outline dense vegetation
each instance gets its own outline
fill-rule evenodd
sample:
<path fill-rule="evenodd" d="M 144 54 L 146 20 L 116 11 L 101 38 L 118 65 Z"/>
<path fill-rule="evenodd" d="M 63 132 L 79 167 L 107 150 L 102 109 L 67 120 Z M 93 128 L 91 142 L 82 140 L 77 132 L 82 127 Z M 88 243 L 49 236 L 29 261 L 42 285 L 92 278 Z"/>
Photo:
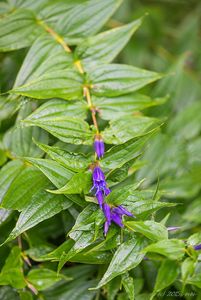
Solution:
<path fill-rule="evenodd" d="M 0 90 L 0 258 L 0 299 L 89 300 L 117 300 L 180 299 L 201 299 L 201 197 L 200 193 L 201 163 L 201 96 L 200 19 L 201 5 L 196 1 L 61 0 L 0 0 Z"/>

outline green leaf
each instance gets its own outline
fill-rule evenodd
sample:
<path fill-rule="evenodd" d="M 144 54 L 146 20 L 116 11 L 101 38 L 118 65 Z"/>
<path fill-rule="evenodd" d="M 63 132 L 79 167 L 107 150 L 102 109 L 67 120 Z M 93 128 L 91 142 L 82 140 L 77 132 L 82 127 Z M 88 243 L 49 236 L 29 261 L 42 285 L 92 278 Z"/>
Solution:
<path fill-rule="evenodd" d="M 152 221 L 146 220 L 148 221 L 128 221 L 124 222 L 125 226 L 129 228 L 130 230 L 141 233 L 142 234 L 146 237 L 154 241 L 156 241 L 166 239 L 168 238 L 168 232 L 165 226 L 159 223 Z"/>
<path fill-rule="evenodd" d="M 64 167 L 58 163 L 52 160 L 46 159 L 26 158 L 25 159 L 26 161 L 30 163 L 41 171 L 57 188 L 60 188 L 66 184 L 72 177 L 75 173 L 72 171 Z M 68 195 L 67 199 L 68 199 L 83 207 L 85 205 L 82 198 L 81 198 L 77 195 Z"/>
<path fill-rule="evenodd" d="M 87 108 L 85 102 L 74 101 L 72 102 L 68 102 L 64 100 L 58 99 L 54 99 L 48 101 L 44 103 L 39 107 L 31 114 L 25 119 L 32 121 L 43 120 L 48 120 L 53 118 L 62 117 L 78 117 L 84 120 L 86 117 Z M 75 113 L 76 110 L 76 115 Z"/>
<path fill-rule="evenodd" d="M 28 84 L 32 84 L 34 82 L 39 78 L 44 75 L 53 72 L 57 72 L 65 70 L 69 67 L 73 65 L 73 59 L 72 54 L 65 52 L 63 48 L 53 37 L 47 35 L 43 35 L 37 39 L 33 44 L 28 53 L 22 65 L 18 74 L 14 85 L 14 89 Z"/>
<path fill-rule="evenodd" d="M 144 253 L 151 252 L 158 253 L 167 257 L 172 260 L 175 260 L 180 259 L 184 256 L 185 250 L 185 243 L 181 240 L 175 239 L 172 239 L 168 240 L 162 240 L 154 244 L 152 244 L 146 247 L 143 251 Z"/>
<path fill-rule="evenodd" d="M 124 143 L 131 139 L 135 137 L 140 136 L 149 130 L 150 127 L 155 124 L 158 120 L 153 118 L 141 116 L 127 116 L 125 117 L 120 119 L 116 119 L 110 122 L 110 126 L 103 131 L 102 133 L 104 141 L 109 144 L 119 144 Z"/>
<path fill-rule="evenodd" d="M 85 39 L 76 49 L 75 53 L 79 59 L 81 59 L 83 63 L 87 66 L 94 61 L 96 61 L 104 63 L 108 63 L 112 61 L 124 47 L 134 33 L 142 23 L 142 19 L 141 18 L 127 25 L 122 26 L 114 29 L 109 30 L 92 37 Z"/>
<path fill-rule="evenodd" d="M 135 91 L 152 82 L 157 80 L 161 78 L 161 75 L 154 72 L 149 71 L 137 68 L 132 66 L 119 64 L 110 64 L 108 65 L 104 64 L 98 66 L 90 71 L 89 80 L 92 85 L 92 94 L 99 96 L 103 96 L 112 97 L 130 93 Z"/>
<path fill-rule="evenodd" d="M 7 118 L 12 116 L 16 111 L 18 107 L 19 103 L 16 101 L 12 101 L 8 98 L 3 98 L 5 97 L 0 96 L 0 121 L 7 119 Z"/>
<path fill-rule="evenodd" d="M 50 71 L 42 75 L 35 79 L 31 80 L 23 85 L 14 88 L 9 92 L 13 94 L 21 95 L 33 98 L 40 99 L 45 99 L 57 97 L 62 98 L 67 100 L 78 99 L 82 97 L 82 87 L 83 81 L 81 75 L 73 69 L 64 69 L 66 70 L 54 71 Z"/>
<path fill-rule="evenodd" d="M 103 26 L 118 7 L 121 4 L 122 0 L 91 0 L 87 1 L 82 1 L 77 5 L 72 5 L 71 9 L 67 10 L 63 18 L 61 18 L 57 25 L 57 27 L 62 34 L 62 35 L 66 36 L 68 41 L 69 40 L 72 44 L 73 40 L 78 39 L 95 34 Z"/>
<path fill-rule="evenodd" d="M 115 146 L 108 150 L 105 154 L 103 158 L 100 163 L 103 168 L 115 169 L 118 168 L 122 167 L 125 163 L 135 158 L 139 155 L 139 152 L 147 141 L 148 141 L 151 136 L 151 132 L 141 137 L 137 137 L 130 140 L 123 144 Z"/>
<path fill-rule="evenodd" d="M 191 259 L 193 258 L 188 257 L 182 262 L 181 269 L 181 273 L 182 277 L 183 285 L 185 285 L 187 279 L 191 277 L 193 274 L 195 269 L 196 263 L 196 262 Z"/>
<path fill-rule="evenodd" d="M 0 171 L 0 204 L 3 198 L 13 181 L 21 172 L 25 167 L 23 163 L 22 162 L 18 160 L 14 160 L 7 163 Z"/>
<path fill-rule="evenodd" d="M 38 190 L 45 189 L 43 188 L 47 187 L 48 181 L 44 175 L 38 170 L 33 167 L 26 167 L 25 169 L 21 171 L 19 175 L 14 179 L 9 188 L 3 199 L 2 204 L 1 204 L 3 208 L 17 210 L 21 211 L 22 210 L 28 206 L 29 206 L 32 196 L 36 194 Z"/>
<path fill-rule="evenodd" d="M 132 269 L 136 267 L 142 260 L 144 256 L 144 254 L 140 253 L 144 245 L 144 242 L 139 238 L 135 237 L 135 238 L 127 240 L 126 242 L 122 243 L 115 253 L 114 254 L 113 258 L 106 272 L 101 280 L 98 284 L 94 289 L 97 289 L 101 287 L 117 276 L 121 274 L 123 274 Z"/>
<path fill-rule="evenodd" d="M 45 152 L 54 160 L 65 167 L 75 172 L 79 172 L 86 169 L 89 165 L 91 161 L 90 160 L 90 159 L 80 153 L 73 153 L 57 147 L 50 146 L 36 142 L 37 147 L 38 146 Z"/>
<path fill-rule="evenodd" d="M 142 94 L 136 93 L 130 93 L 132 94 L 128 94 L 116 97 L 97 97 L 93 96 L 93 102 L 96 107 L 97 107 L 100 117 L 105 120 L 115 120 L 128 115 L 133 115 L 140 110 L 142 110 L 149 107 L 162 104 L 166 99 L 167 98 L 157 98 L 153 99 L 150 97 Z"/>
<path fill-rule="evenodd" d="M 42 27 L 40 28 L 37 24 L 36 18 L 33 12 L 29 10 L 23 9 L 19 9 L 8 15 L 6 17 L 0 20 L 0 51 L 9 51 L 18 49 L 30 46 L 37 36 L 43 31 Z"/>
<path fill-rule="evenodd" d="M 199 288 L 201 288 L 201 273 L 196 273 L 194 276 L 189 279 L 188 279 L 186 283 L 189 284 L 193 285 Z"/>
<path fill-rule="evenodd" d="M 80 118 L 61 116 L 63 117 L 53 117 L 46 119 L 39 119 L 31 120 L 27 118 L 27 119 L 23 120 L 23 125 L 28 126 L 38 126 L 44 129 L 62 141 L 67 143 L 78 144 L 82 144 L 91 143 L 92 141 L 92 133 L 90 130 L 88 123 L 79 119 Z"/>
<path fill-rule="evenodd" d="M 74 174 L 74 172 L 64 167 L 58 163 L 52 160 L 46 159 L 39 159 L 28 157 L 27 156 L 26 161 L 30 163 L 41 171 L 55 186 L 59 188 L 63 186 L 67 181 L 71 179 L 71 178 Z"/>
<path fill-rule="evenodd" d="M 129 300 L 133 300 L 135 296 L 134 287 L 134 282 L 133 277 L 131 277 L 127 274 L 129 273 L 127 273 L 123 275 L 122 278 L 122 283 L 125 289 L 128 296 Z"/>
<path fill-rule="evenodd" d="M 73 176 L 66 185 L 61 188 L 57 190 L 47 190 L 50 192 L 56 194 L 79 194 L 84 193 L 88 194 L 92 185 L 92 175 L 91 171 L 87 171 L 87 172 L 78 173 Z"/>
<path fill-rule="evenodd" d="M 160 267 L 159 271 L 158 272 L 154 289 L 151 299 L 154 299 L 155 295 L 160 291 L 169 286 L 175 281 L 179 273 L 179 267 L 177 263 L 177 262 L 170 260 L 164 260 Z"/>
<path fill-rule="evenodd" d="M 71 279 L 61 274 L 57 274 L 57 273 L 49 269 L 41 268 L 37 269 L 33 269 L 27 274 L 27 278 L 26 278 L 38 291 L 43 290 L 48 288 L 55 284 L 57 282 L 63 279 L 67 280 L 71 280 Z"/>
<path fill-rule="evenodd" d="M 16 238 L 17 236 L 31 228 L 35 226 L 39 223 L 59 213 L 59 212 L 68 208 L 72 205 L 72 202 L 62 195 L 54 195 L 42 190 L 41 190 L 33 196 L 29 203 L 26 207 L 21 213 L 15 226 L 15 227 L 10 234 L 6 242 L 10 241 Z"/>
<path fill-rule="evenodd" d="M 14 287 L 15 288 L 24 288 L 26 285 L 23 274 L 22 268 L 22 264 L 21 251 L 19 247 L 15 246 L 16 247 L 13 247 L 7 258 L 5 263 L 1 271 L 0 276 L 0 285 L 10 285 Z"/>

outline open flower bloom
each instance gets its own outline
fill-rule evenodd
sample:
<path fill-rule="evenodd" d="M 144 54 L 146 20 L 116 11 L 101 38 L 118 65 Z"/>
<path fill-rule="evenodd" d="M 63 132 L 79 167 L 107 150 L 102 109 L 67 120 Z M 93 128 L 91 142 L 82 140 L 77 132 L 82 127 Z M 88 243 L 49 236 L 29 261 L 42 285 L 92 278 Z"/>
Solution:
<path fill-rule="evenodd" d="M 96 135 L 94 143 L 94 149 L 97 155 L 98 159 L 102 158 L 104 154 L 105 150 L 104 142 L 103 141 L 101 136 L 100 135 Z"/>
<path fill-rule="evenodd" d="M 103 211 L 105 215 L 106 219 L 105 225 L 104 228 L 104 234 L 106 235 L 108 231 L 112 221 L 120 227 L 123 227 L 122 219 L 123 215 L 126 215 L 130 217 L 134 217 L 133 214 L 120 205 L 121 206 L 110 208 L 110 206 L 106 203 L 104 203 L 103 206 Z"/>

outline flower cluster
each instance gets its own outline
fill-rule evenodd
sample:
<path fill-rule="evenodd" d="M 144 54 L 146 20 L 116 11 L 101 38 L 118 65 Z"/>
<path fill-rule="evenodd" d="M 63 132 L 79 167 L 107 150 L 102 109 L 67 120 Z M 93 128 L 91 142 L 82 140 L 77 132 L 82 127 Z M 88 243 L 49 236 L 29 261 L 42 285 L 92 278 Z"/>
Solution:
<path fill-rule="evenodd" d="M 96 166 L 93 171 L 93 185 L 90 191 L 94 191 L 96 197 L 99 205 L 102 210 L 104 214 L 106 219 L 104 227 L 104 234 L 106 235 L 112 222 L 112 221 L 116 224 L 121 227 L 123 227 L 122 219 L 123 215 L 130 216 L 128 217 L 133 217 L 133 214 L 131 213 L 122 206 L 121 205 L 117 207 L 111 207 L 106 203 L 104 201 L 105 196 L 107 196 L 111 191 L 107 186 L 104 173 L 103 172 L 99 166 Z M 97 135 L 94 143 L 94 147 L 96 154 L 99 159 L 104 156 L 104 143 L 100 135 Z"/>

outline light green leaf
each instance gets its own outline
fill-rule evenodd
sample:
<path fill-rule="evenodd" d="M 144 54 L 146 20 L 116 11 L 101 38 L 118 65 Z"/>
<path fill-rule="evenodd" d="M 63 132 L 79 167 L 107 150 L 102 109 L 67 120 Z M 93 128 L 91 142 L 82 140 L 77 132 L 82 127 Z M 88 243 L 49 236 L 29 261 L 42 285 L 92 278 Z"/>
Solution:
<path fill-rule="evenodd" d="M 157 98 L 153 99 L 150 97 L 142 94 L 136 93 L 130 93 L 132 94 L 128 94 L 116 97 L 97 97 L 93 96 L 93 102 L 97 108 L 100 116 L 102 119 L 109 120 L 113 120 L 118 119 L 124 116 L 131 115 L 139 111 L 152 106 L 159 105 L 165 102 L 166 98 Z"/>
<path fill-rule="evenodd" d="M 92 94 L 99 96 L 103 96 L 112 97 L 130 93 L 135 91 L 152 82 L 157 80 L 161 78 L 161 75 L 157 73 L 137 68 L 132 66 L 119 64 L 105 64 L 97 66 L 90 71 L 89 80 L 92 85 Z"/>
<path fill-rule="evenodd" d="M 17 210 L 21 211 L 22 210 L 28 206 L 29 206 L 32 196 L 36 194 L 37 191 L 47 187 L 48 181 L 47 179 L 40 171 L 33 167 L 26 167 L 25 169 L 21 171 L 19 175 L 14 179 L 9 188 L 3 199 L 2 204 L 1 204 L 3 208 Z"/>
<path fill-rule="evenodd" d="M 134 300 L 135 295 L 134 288 L 134 282 L 133 277 L 130 277 L 128 273 L 127 273 L 123 275 L 122 278 L 122 283 L 128 296 L 129 300 Z"/>
<path fill-rule="evenodd" d="M 36 109 L 33 113 L 29 115 L 26 119 L 32 121 L 43 120 L 47 120 L 59 117 L 78 117 L 84 120 L 86 118 L 87 110 L 86 103 L 84 102 L 72 101 L 74 102 L 68 102 L 64 100 L 58 99 L 54 99 L 46 102 Z M 76 115 L 75 113 L 76 110 Z"/>
<path fill-rule="evenodd" d="M 75 172 L 79 172 L 86 169 L 89 165 L 91 161 L 87 157 L 80 153 L 73 153 L 57 147 L 50 146 L 36 142 L 37 146 L 38 146 L 45 152 L 54 160 L 65 167 Z"/>
<path fill-rule="evenodd" d="M 156 281 L 151 299 L 154 299 L 154 297 L 158 292 L 171 285 L 176 279 L 179 273 L 179 266 L 177 263 L 177 262 L 170 260 L 165 260 L 161 265 L 157 275 Z"/>
<path fill-rule="evenodd" d="M 27 118 L 27 119 L 23 120 L 23 125 L 28 126 L 38 126 L 44 129 L 62 141 L 68 143 L 77 144 L 92 143 L 92 132 L 89 127 L 88 123 L 79 119 L 80 118 L 61 116 L 63 117 L 53 117 L 46 119 L 39 119 L 31 120 Z"/>
<path fill-rule="evenodd" d="M 104 141 L 109 144 L 119 144 L 124 143 L 133 138 L 141 135 L 148 131 L 148 129 L 158 121 L 158 120 L 153 118 L 142 116 L 127 116 L 125 117 L 120 119 L 116 119 L 110 122 L 110 126 L 103 131 L 102 133 Z"/>
<path fill-rule="evenodd" d="M 144 144 L 148 141 L 151 136 L 151 132 L 141 137 L 137 137 L 130 140 L 123 144 L 115 146 L 108 150 L 105 154 L 103 158 L 100 163 L 103 168 L 107 168 L 112 169 L 120 168 L 122 166 L 127 162 L 135 158 L 139 155 L 139 151 L 143 148 Z"/>
<path fill-rule="evenodd" d="M 144 256 L 144 254 L 140 253 L 142 248 L 143 248 L 144 244 L 140 238 L 135 237 L 135 238 L 127 240 L 126 242 L 122 243 L 115 253 L 114 254 L 113 258 L 106 272 L 101 280 L 98 284 L 94 289 L 97 289 L 101 287 L 117 276 L 121 274 L 123 274 L 132 269 L 136 267 L 142 260 Z"/>
<path fill-rule="evenodd" d="M 143 251 L 144 253 L 151 252 L 158 253 L 167 257 L 172 260 L 175 260 L 180 259 L 184 256 L 185 250 L 185 243 L 181 240 L 175 239 L 172 239 L 168 240 L 162 240 L 154 244 L 152 244 L 146 247 Z"/>
<path fill-rule="evenodd" d="M 36 20 L 34 13 L 32 11 L 24 9 L 18 9 L 0 20 L 0 51 L 9 51 L 18 49 L 30 46 L 34 39 L 44 30 L 38 26 Z"/>
<path fill-rule="evenodd" d="M 142 22 L 141 18 L 127 25 L 122 26 L 114 29 L 109 30 L 92 37 L 90 37 L 83 41 L 76 49 L 75 53 L 79 59 L 81 59 L 86 67 L 91 63 L 96 61 L 104 63 L 108 63 L 112 61 L 124 47 L 131 37 L 134 32 L 138 29 Z"/>
<path fill-rule="evenodd" d="M 91 171 L 87 171 L 87 172 L 78 173 L 73 176 L 68 182 L 66 185 L 61 188 L 57 190 L 47 190 L 50 192 L 56 194 L 79 194 L 84 193 L 88 194 L 92 185 L 92 175 Z"/>
<path fill-rule="evenodd" d="M 57 282 L 63 279 L 67 280 L 71 280 L 71 278 L 69 278 L 61 274 L 57 274 L 57 273 L 49 269 L 41 268 L 37 268 L 39 269 L 33 269 L 27 274 L 27 278 L 26 278 L 38 291 L 43 290 L 48 288 L 55 284 Z"/>
<path fill-rule="evenodd" d="M 125 226 L 129 228 L 130 230 L 141 233 L 142 234 L 146 237 L 154 241 L 156 241 L 166 239 L 168 238 L 168 232 L 165 226 L 159 223 L 149 220 L 145 221 L 128 221 L 124 222 Z"/>
<path fill-rule="evenodd" d="M 64 167 L 58 163 L 52 160 L 46 159 L 25 158 L 26 161 L 30 163 L 41 171 L 57 188 L 60 188 L 66 184 L 72 177 L 75 173 L 72 171 Z M 82 207 L 86 205 L 85 204 L 82 198 L 78 195 L 68 195 L 67 198 Z"/>
<path fill-rule="evenodd" d="M 59 71 L 50 71 L 39 77 L 30 81 L 23 85 L 14 88 L 9 92 L 13 94 L 21 95 L 33 98 L 40 99 L 57 98 L 55 97 L 62 98 L 68 100 L 77 99 L 82 98 L 82 89 L 83 79 L 79 73 L 72 69 L 63 69 Z"/>
<path fill-rule="evenodd" d="M 77 5 L 73 4 L 71 9 L 67 10 L 63 18 L 61 18 L 57 25 L 57 27 L 62 34 L 67 37 L 70 42 L 77 39 L 95 34 L 103 26 L 118 7 L 121 4 L 122 0 L 90 0 L 88 1 L 82 1 Z"/>
<path fill-rule="evenodd" d="M 181 273 L 182 277 L 183 285 L 185 285 L 187 279 L 193 275 L 195 269 L 196 263 L 192 258 L 188 257 L 182 262 L 181 269 Z"/>
<path fill-rule="evenodd" d="M 28 84 L 32 84 L 34 82 L 39 78 L 44 75 L 53 72 L 57 72 L 61 71 L 66 70 L 67 67 L 72 67 L 73 63 L 73 59 L 72 54 L 65 52 L 62 46 L 52 37 L 44 34 L 36 40 L 30 49 L 24 61 L 18 74 L 14 85 L 14 89 L 18 87 L 21 87 Z"/>
<path fill-rule="evenodd" d="M 21 251 L 19 247 L 15 246 L 16 247 L 13 247 L 7 258 L 5 263 L 1 271 L 0 276 L 0 285 L 10 285 L 14 287 L 15 288 L 24 288 L 26 285 L 23 274 L 22 265 Z"/>
<path fill-rule="evenodd" d="M 196 273 L 193 277 L 189 278 L 186 283 L 189 284 L 194 285 L 199 288 L 201 288 L 201 273 Z"/>
<path fill-rule="evenodd" d="M 21 172 L 25 167 L 25 166 L 22 162 L 18 160 L 14 160 L 7 163 L 0 171 L 0 204 L 3 198 L 10 186 L 13 181 Z"/>

